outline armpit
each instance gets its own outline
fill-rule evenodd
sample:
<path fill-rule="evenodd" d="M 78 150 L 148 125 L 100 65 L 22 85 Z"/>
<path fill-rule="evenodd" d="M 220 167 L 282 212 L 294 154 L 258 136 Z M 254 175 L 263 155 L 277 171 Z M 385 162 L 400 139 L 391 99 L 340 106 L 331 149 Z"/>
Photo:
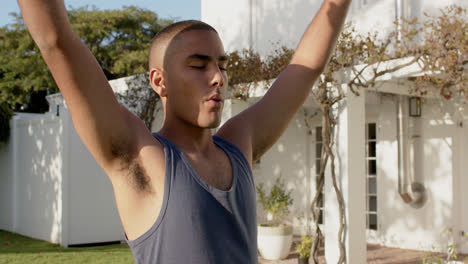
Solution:
<path fill-rule="evenodd" d="M 111 153 L 113 157 L 120 161 L 120 166 L 119 170 L 128 176 L 127 179 L 129 184 L 134 187 L 136 191 L 141 192 L 144 194 L 154 194 L 154 190 L 151 183 L 151 179 L 146 172 L 144 168 L 138 158 L 137 151 L 127 144 L 123 142 L 112 141 L 111 144 Z"/>

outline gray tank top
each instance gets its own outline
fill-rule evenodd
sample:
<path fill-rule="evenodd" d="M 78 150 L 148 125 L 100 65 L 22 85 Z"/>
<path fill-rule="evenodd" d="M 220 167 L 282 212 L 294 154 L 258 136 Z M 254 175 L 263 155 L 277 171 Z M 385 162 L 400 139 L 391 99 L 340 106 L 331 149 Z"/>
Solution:
<path fill-rule="evenodd" d="M 126 239 L 136 264 L 146 264 L 150 263 L 165 264 L 227 264 L 231 263 L 242 264 L 258 263 L 257 250 L 257 235 L 255 193 L 255 187 L 250 166 L 242 152 L 233 144 L 217 136 L 213 136 L 214 143 L 226 153 L 231 162 L 233 179 L 231 189 L 227 191 L 217 189 L 206 183 L 196 172 L 192 167 L 187 157 L 172 143 L 158 134 L 152 134 L 160 141 L 164 148 L 166 169 L 165 176 L 164 196 L 161 210 L 159 216 L 151 228 L 137 239 L 130 241 Z"/>

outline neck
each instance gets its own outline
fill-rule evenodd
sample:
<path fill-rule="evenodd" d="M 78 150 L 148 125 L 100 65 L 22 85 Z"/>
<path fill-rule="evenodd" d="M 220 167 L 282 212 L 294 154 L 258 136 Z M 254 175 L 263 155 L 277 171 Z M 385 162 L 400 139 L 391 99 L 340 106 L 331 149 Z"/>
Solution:
<path fill-rule="evenodd" d="M 197 127 L 185 122 L 165 122 L 169 120 L 165 120 L 162 127 L 158 132 L 158 134 L 168 139 L 173 143 L 185 153 L 189 155 L 192 154 L 207 154 L 213 150 L 215 146 L 212 139 L 212 134 L 211 129 L 207 128 L 203 128 Z"/>

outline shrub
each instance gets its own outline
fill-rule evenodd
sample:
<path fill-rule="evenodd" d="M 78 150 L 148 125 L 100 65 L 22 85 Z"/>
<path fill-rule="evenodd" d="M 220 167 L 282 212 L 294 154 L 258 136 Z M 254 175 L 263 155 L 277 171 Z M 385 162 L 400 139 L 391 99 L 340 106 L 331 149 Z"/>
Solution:
<path fill-rule="evenodd" d="M 269 214 L 268 220 L 267 224 L 271 225 L 275 224 L 280 217 L 285 215 L 289 213 L 289 209 L 288 207 L 292 204 L 293 200 L 291 197 L 291 192 L 287 192 L 283 183 L 280 177 L 278 177 L 275 182 L 268 195 L 265 191 L 263 183 L 256 186 L 258 197 L 259 202 L 265 212 Z"/>

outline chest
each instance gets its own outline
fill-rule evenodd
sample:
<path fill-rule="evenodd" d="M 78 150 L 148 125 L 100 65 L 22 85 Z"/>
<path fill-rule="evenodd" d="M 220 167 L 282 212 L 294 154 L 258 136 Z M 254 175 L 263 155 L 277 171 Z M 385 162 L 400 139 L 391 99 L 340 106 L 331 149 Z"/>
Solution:
<path fill-rule="evenodd" d="M 195 158 L 188 156 L 188 159 L 192 167 L 201 179 L 209 185 L 218 189 L 226 191 L 230 189 L 232 185 L 233 180 L 232 169 L 232 165 L 229 158 L 226 153 L 221 151 L 216 154 L 213 158 L 207 159 Z"/>

